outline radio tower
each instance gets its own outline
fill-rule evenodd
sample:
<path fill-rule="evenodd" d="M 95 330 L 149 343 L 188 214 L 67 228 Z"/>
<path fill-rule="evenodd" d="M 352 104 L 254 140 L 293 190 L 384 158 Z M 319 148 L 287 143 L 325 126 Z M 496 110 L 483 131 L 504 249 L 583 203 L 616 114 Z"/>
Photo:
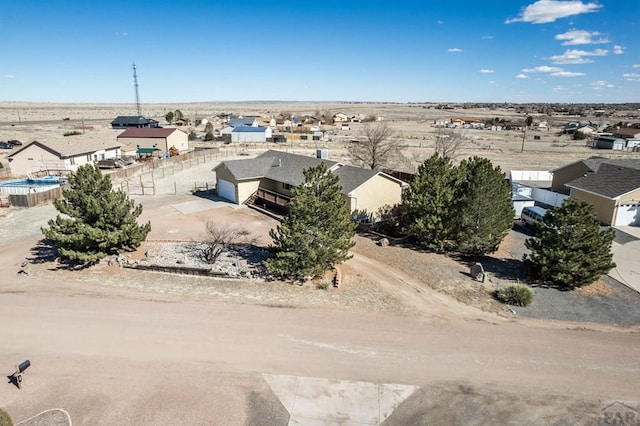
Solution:
<path fill-rule="evenodd" d="M 133 73 L 135 92 L 135 96 L 137 112 L 138 116 L 141 116 L 140 103 L 139 95 L 139 91 L 138 87 L 139 85 L 137 80 L 136 65 L 137 64 L 133 63 Z"/>

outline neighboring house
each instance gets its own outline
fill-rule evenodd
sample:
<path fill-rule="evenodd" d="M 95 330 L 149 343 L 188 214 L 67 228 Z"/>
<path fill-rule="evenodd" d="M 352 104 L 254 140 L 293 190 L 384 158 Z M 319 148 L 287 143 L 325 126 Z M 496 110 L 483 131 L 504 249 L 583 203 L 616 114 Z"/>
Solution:
<path fill-rule="evenodd" d="M 613 133 L 613 135 L 620 138 L 631 139 L 640 139 L 640 129 L 634 128 L 619 128 L 621 129 L 616 129 Z"/>
<path fill-rule="evenodd" d="M 335 114 L 333 117 L 333 121 L 336 122 L 345 122 L 349 120 L 349 117 L 345 114 L 340 112 L 340 113 Z"/>
<path fill-rule="evenodd" d="M 252 117 L 247 117 L 243 118 L 231 118 L 228 123 L 228 125 L 235 128 L 238 127 L 257 127 L 258 123 L 256 119 Z"/>
<path fill-rule="evenodd" d="M 640 160 L 614 160 L 596 157 L 587 159 L 575 162 L 554 170 L 553 188 L 563 189 L 563 193 L 568 193 L 571 197 L 591 203 L 598 220 L 605 225 L 626 226 L 640 226 Z"/>
<path fill-rule="evenodd" d="M 401 202 L 401 193 L 408 184 L 383 172 L 348 166 L 331 160 L 270 150 L 255 158 L 225 161 L 215 167 L 218 195 L 238 205 L 248 202 L 276 207 L 286 206 L 292 199 L 292 189 L 304 182 L 303 170 L 317 166 L 323 161 L 330 171 L 339 177 L 344 199 L 351 212 L 359 218 L 370 217 L 376 214 L 380 208 L 386 205 L 392 206 Z"/>
<path fill-rule="evenodd" d="M 146 153 L 150 149 L 154 148 L 158 150 L 162 153 L 168 153 L 170 148 L 173 146 L 180 152 L 184 152 L 189 150 L 188 139 L 188 135 L 184 132 L 175 128 L 141 128 L 139 129 L 129 129 L 120 134 L 117 138 L 120 145 L 129 145 L 137 147 L 139 151 L 141 149 L 140 153 Z"/>
<path fill-rule="evenodd" d="M 111 122 L 112 128 L 116 129 L 139 128 L 159 128 L 159 122 L 155 120 L 146 118 L 142 116 L 119 116 Z"/>
<path fill-rule="evenodd" d="M 268 138 L 272 138 L 272 132 L 271 128 L 267 127 L 237 127 L 232 130 L 231 135 L 231 142 L 266 142 Z"/>
<path fill-rule="evenodd" d="M 98 141 L 89 139 L 83 140 L 77 139 L 79 135 L 61 140 L 54 140 L 46 142 L 34 141 L 24 145 L 6 157 L 9 162 L 12 176 L 27 176 L 31 173 L 44 170 L 62 170 L 75 171 L 81 165 L 107 159 L 114 159 L 121 156 L 120 143 L 113 141 Z"/>
<path fill-rule="evenodd" d="M 594 142 L 594 148 L 601 149 L 623 150 L 626 148 L 627 142 L 625 139 L 619 138 L 613 136 L 601 135 Z"/>

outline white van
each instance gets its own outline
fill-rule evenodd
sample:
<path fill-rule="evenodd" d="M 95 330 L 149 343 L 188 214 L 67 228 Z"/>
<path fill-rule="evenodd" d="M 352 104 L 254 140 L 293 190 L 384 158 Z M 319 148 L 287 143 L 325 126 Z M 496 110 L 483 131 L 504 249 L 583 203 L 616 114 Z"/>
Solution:
<path fill-rule="evenodd" d="M 544 217 L 547 211 L 547 210 L 541 207 L 533 206 L 528 206 L 523 208 L 521 215 L 523 222 L 528 226 L 535 226 L 535 223 L 542 223 Z"/>

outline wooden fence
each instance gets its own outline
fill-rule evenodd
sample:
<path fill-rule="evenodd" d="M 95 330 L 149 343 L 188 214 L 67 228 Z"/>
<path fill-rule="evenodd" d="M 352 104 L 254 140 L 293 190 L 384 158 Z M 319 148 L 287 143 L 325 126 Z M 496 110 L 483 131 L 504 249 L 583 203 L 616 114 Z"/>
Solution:
<path fill-rule="evenodd" d="M 20 194 L 9 194 L 9 203 L 14 206 L 19 207 L 34 207 L 34 206 L 47 203 L 53 200 L 62 198 L 62 187 L 56 187 L 49 190 L 34 193 Z"/>

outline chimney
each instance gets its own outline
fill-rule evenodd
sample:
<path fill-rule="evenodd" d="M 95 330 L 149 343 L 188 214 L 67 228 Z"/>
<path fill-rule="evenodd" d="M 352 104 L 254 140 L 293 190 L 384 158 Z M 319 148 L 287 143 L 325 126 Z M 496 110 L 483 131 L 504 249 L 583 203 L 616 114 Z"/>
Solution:
<path fill-rule="evenodd" d="M 282 160 L 280 159 L 278 159 L 278 166 L 276 167 L 281 167 L 282 163 Z"/>

